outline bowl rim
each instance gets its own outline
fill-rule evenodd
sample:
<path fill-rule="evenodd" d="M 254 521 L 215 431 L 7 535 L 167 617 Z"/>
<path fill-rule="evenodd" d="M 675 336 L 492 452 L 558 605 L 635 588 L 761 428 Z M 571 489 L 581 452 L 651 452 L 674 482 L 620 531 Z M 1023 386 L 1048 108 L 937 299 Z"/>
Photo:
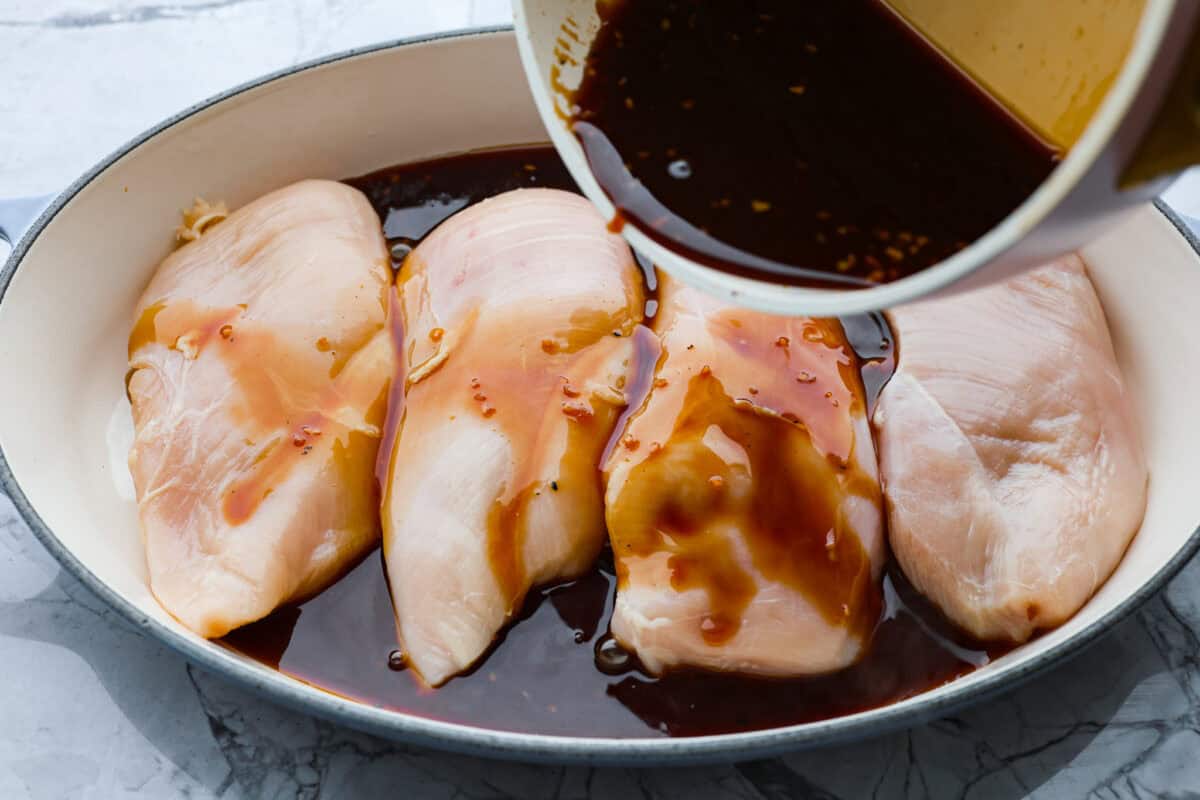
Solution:
<path fill-rule="evenodd" d="M 785 315 L 831 316 L 870 312 L 933 297 L 952 290 L 953 285 L 975 279 L 1044 223 L 1078 190 L 1122 129 L 1171 29 L 1172 22 L 1193 13 L 1181 0 L 1146 0 L 1123 63 L 1081 135 L 1068 148 L 1065 156 L 1024 200 L 961 251 L 916 272 L 893 281 L 848 292 L 774 282 L 769 279 L 723 271 L 679 254 L 645 233 L 637 224 L 626 224 L 620 233 L 634 246 L 684 283 L 760 311 Z M 614 202 L 595 177 L 577 139 L 557 118 L 554 95 L 545 90 L 545 62 L 528 31 L 530 0 L 513 0 L 521 59 L 537 108 L 555 146 L 584 195 L 609 219 L 618 212 Z"/>
<path fill-rule="evenodd" d="M 1200 550 L 1200 526 L 1194 528 L 1186 541 L 1156 573 L 1104 615 L 1063 642 L 1032 658 L 956 689 L 953 683 L 899 702 L 846 716 L 796 725 L 745 732 L 681 738 L 604 738 L 535 734 L 479 727 L 375 707 L 331 693 L 281 673 L 249 662 L 216 645 L 187 636 L 146 615 L 92 572 L 47 526 L 24 493 L 0 446 L 0 485 L 35 536 L 69 573 L 141 632 L 155 638 L 188 661 L 272 702 L 382 737 L 466 754 L 527 762 L 641 766 L 734 761 L 872 737 L 939 717 L 999 694 L 1073 657 L 1148 600 Z M 0 272 L 0 305 L 28 251 L 69 201 L 111 166 L 168 129 L 224 101 L 280 79 L 342 61 L 419 44 L 514 36 L 510 25 L 456 30 L 394 40 L 338 52 L 263 75 L 203 100 L 149 128 L 105 157 L 58 195 L 17 242 Z M 1160 201 L 1155 205 L 1199 256 L 1200 241 L 1181 218 Z"/>

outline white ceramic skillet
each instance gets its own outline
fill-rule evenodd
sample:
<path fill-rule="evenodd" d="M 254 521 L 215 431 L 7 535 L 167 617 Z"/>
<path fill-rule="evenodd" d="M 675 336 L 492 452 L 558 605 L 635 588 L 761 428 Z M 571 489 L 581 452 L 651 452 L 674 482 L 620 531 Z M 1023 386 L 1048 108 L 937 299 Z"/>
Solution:
<path fill-rule="evenodd" d="M 1196 551 L 1200 504 L 1194 483 L 1200 472 L 1200 424 L 1192 400 L 1200 394 L 1200 337 L 1194 336 L 1194 298 L 1200 296 L 1200 260 L 1192 243 L 1165 214 L 1148 205 L 1084 251 L 1113 329 L 1116 350 L 1137 404 L 1152 472 L 1146 522 L 1115 574 L 1083 610 L 1065 625 L 949 685 L 886 707 L 826 721 L 747 733 L 684 739 L 610 739 L 539 736 L 476 728 L 370 707 L 318 690 L 195 636 L 162 612 L 148 590 L 134 503 L 117 488 L 126 479 L 121 458 L 111 460 L 107 439 L 112 419 L 122 420 L 127 337 L 134 301 L 169 248 L 179 213 L 198 194 L 234 205 L 303 177 L 347 177 L 403 162 L 483 147 L 543 141 L 546 134 L 526 88 L 511 32 L 486 31 L 409 41 L 343 54 L 285 71 L 230 91 L 162 123 L 95 167 L 56 199 L 18 243 L 0 277 L 0 483 L 43 544 L 77 577 L 140 629 L 210 671 L 284 704 L 384 736 L 448 749 L 522 760 L 639 764 L 744 759 L 880 733 L 928 719 L 1000 692 L 1078 651 L 1151 596 Z"/>

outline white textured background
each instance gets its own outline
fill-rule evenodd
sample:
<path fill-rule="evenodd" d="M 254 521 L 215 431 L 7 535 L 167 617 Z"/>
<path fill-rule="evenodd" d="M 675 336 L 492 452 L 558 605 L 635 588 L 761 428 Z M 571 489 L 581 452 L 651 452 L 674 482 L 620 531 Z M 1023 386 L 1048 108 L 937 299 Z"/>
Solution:
<path fill-rule="evenodd" d="M 244 797 L 647 798 L 927 797 L 1182 797 L 1200 791 L 1200 568 L 1193 564 L 1158 598 L 1084 655 L 1023 689 L 950 719 L 865 743 L 781 759 L 718 767 L 652 771 L 569 769 L 500 764 L 392 745 L 268 705 L 188 665 L 157 644 L 133 633 L 59 568 L 0 496 L 0 798 Z M 507 21 L 508 0 L 185 0 L 174 3 L 104 0 L 0 0 L 0 198 L 56 192 L 105 154 L 166 115 L 248 78 L 332 51 L 415 34 Z"/>

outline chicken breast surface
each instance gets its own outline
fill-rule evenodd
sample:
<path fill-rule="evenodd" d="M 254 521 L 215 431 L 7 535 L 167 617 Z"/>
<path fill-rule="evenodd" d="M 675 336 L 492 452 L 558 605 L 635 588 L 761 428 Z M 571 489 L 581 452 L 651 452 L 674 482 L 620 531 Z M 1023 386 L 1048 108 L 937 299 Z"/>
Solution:
<path fill-rule="evenodd" d="M 829 672 L 852 664 L 865 649 L 881 610 L 880 574 L 884 560 L 881 499 L 863 391 L 856 362 L 838 322 L 774 317 L 728 306 L 699 292 L 664 280 L 656 326 L 663 347 L 648 396 L 631 418 L 607 465 L 607 520 L 617 567 L 618 589 L 611 627 L 613 635 L 654 673 L 677 665 L 773 676 L 797 676 Z"/>
<path fill-rule="evenodd" d="M 505 193 L 460 212 L 442 224 L 407 258 L 398 281 L 402 296 L 406 382 L 403 414 L 391 452 L 383 515 L 385 556 L 401 644 L 409 665 L 430 685 L 440 684 L 479 659 L 534 585 L 584 572 L 596 557 L 605 537 L 599 462 L 625 400 L 623 388 L 633 351 L 632 333 L 644 314 L 642 278 L 627 246 L 583 198 L 562 191 L 535 189 Z"/>
<path fill-rule="evenodd" d="M 383 329 L 390 271 L 378 218 L 359 191 L 330 181 L 305 181 L 266 195 L 246 206 L 163 260 L 138 304 L 129 346 L 129 392 L 136 433 L 128 461 L 136 488 L 151 588 L 165 609 L 198 634 L 212 638 L 322 589 L 378 541 L 378 496 L 373 469 L 394 361 L 392 344 Z"/>
<path fill-rule="evenodd" d="M 1115 358 L 1104 314 L 1081 260 L 1073 255 L 1000 285 L 956 297 L 898 308 L 891 315 L 899 341 L 898 370 L 881 395 L 875 415 L 883 483 L 888 506 L 891 547 L 909 580 L 953 621 L 981 639 L 1023 642 L 1037 630 L 1059 625 L 1076 612 L 1112 572 L 1141 523 L 1146 503 L 1147 470 L 1129 397 Z"/>

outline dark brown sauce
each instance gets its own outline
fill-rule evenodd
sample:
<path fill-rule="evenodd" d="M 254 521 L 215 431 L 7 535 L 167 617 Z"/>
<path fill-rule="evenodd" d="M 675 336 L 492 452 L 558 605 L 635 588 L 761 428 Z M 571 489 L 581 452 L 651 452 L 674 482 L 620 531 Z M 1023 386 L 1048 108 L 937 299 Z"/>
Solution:
<path fill-rule="evenodd" d="M 656 367 L 662 353 L 661 342 L 651 329 L 645 325 L 639 325 L 633 332 L 634 355 L 633 353 L 634 371 L 624 390 L 627 404 L 618 417 L 614 427 L 614 431 L 623 431 L 630 417 L 644 404 L 650 393 Z M 620 437 L 613 435 L 608 443 L 598 463 L 602 465 L 608 463 L 614 449 L 621 444 Z M 656 286 L 656 278 L 655 283 L 648 287 L 652 292 Z M 657 305 L 657 299 L 647 301 Z"/>
<path fill-rule="evenodd" d="M 781 283 L 855 287 L 895 280 L 942 261 L 985 233 L 1024 201 L 1056 165 L 1059 156 L 878 0 L 817 3 L 775 0 L 748 2 L 688 0 L 608 0 L 596 4 L 602 23 L 585 62 L 582 85 L 567 95 L 574 111 L 570 123 L 599 182 L 619 211 L 612 228 L 629 223 L 673 252 L 718 269 Z"/>
<path fill-rule="evenodd" d="M 508 600 L 510 613 L 524 598 L 524 588 L 527 580 L 523 552 L 525 524 L 529 502 L 534 493 L 542 490 L 541 483 L 527 483 L 506 502 L 500 499 L 494 502 L 488 518 L 488 559 L 503 596 Z"/>
<path fill-rule="evenodd" d="M 310 684 L 371 705 L 459 723 L 529 733 L 613 737 L 688 736 L 761 729 L 834 717 L 894 702 L 963 676 L 988 660 L 986 651 L 955 640 L 894 570 L 885 579 L 886 615 L 863 662 L 833 675 L 803 680 L 781 681 L 687 671 L 674 672 L 660 678 L 647 676 L 631 658 L 623 673 L 607 674 L 596 667 L 594 650 L 604 643 L 616 585 L 610 553 L 606 549 L 596 569 L 577 580 L 531 592 L 513 624 L 476 669 L 434 690 L 424 688 L 409 674 L 389 668 L 389 657 L 395 646 L 395 628 L 381 556 L 374 552 L 336 584 L 299 607 L 281 609 L 264 620 L 239 629 L 221 640 L 229 647 Z"/>
<path fill-rule="evenodd" d="M 914 594 L 895 569 L 885 578 L 885 604 L 872 646 L 861 663 L 834 675 L 801 680 L 768 680 L 684 670 L 651 677 L 607 636 L 616 583 L 611 553 L 606 546 L 595 568 L 581 578 L 529 591 L 515 619 L 476 668 L 432 691 L 404 671 L 396 650 L 396 631 L 382 559 L 376 551 L 334 585 L 298 606 L 280 609 L 262 621 L 241 628 L 221 640 L 227 646 L 308 683 L 367 704 L 465 724 L 532 733 L 615 737 L 684 736 L 759 729 L 828 718 L 887 704 L 948 682 L 987 662 L 989 653 L 963 640 Z M 396 168 L 349 181 L 367 192 L 394 242 L 412 245 L 453 210 L 509 189 L 532 185 L 576 190 L 551 148 L 541 147 L 484 152 Z M 885 319 L 878 317 L 841 320 L 849 341 L 865 362 L 895 351 Z M 628 416 L 648 394 L 654 371 L 643 368 L 630 378 Z M 658 340 L 641 326 L 632 335 L 640 363 L 653 364 L 658 355 Z M 648 283 L 653 290 L 654 271 L 647 270 Z"/>
<path fill-rule="evenodd" d="M 552 147 L 534 146 L 479 151 L 390 168 L 345 181 L 365 193 L 383 221 L 384 233 L 393 250 L 393 267 L 398 270 L 408 250 L 453 213 L 490 197 L 512 189 L 540 187 L 575 190 L 575 185 Z"/>
<path fill-rule="evenodd" d="M 880 394 L 895 370 L 897 354 L 897 348 L 890 326 L 882 313 L 873 313 L 842 317 L 840 321 L 847 340 L 859 360 L 859 369 L 864 389 L 868 420 L 872 415 Z"/>
<path fill-rule="evenodd" d="M 755 579 L 735 555 L 727 530 L 736 525 L 756 571 L 771 583 L 788 587 L 803 597 L 830 627 L 845 628 L 860 641 L 867 639 L 879 616 L 879 597 L 868 556 L 842 510 L 846 496 L 861 496 L 878 505 L 878 484 L 855 460 L 854 413 L 863 413 L 864 397 L 857 358 L 848 349 L 841 324 L 834 320 L 792 319 L 732 308 L 710 311 L 698 322 L 693 312 L 694 290 L 671 288 L 662 334 L 664 354 L 655 384 L 660 409 L 669 409 L 670 418 L 636 419 L 627 435 L 646 439 L 645 431 L 671 429 L 666 439 L 622 456 L 630 471 L 606 509 L 621 588 L 628 586 L 631 561 L 653 572 L 648 560 L 665 553 L 671 586 L 680 593 L 697 587 L 707 594 L 707 608 L 698 622 L 700 636 L 710 645 L 721 645 L 736 636 L 757 589 Z M 733 464 L 707 442 L 715 429 L 739 453 Z M 694 343 L 700 336 L 711 336 L 715 347 L 696 350 Z M 642 572 L 641 586 L 657 582 Z"/>
<path fill-rule="evenodd" d="M 392 454 L 397 434 L 404 416 L 405 406 L 405 381 L 408 369 L 405 356 L 403 323 L 399 308 L 398 292 L 393 285 L 388 292 L 386 322 L 395 362 L 394 374 L 388 390 L 386 410 L 376 458 L 375 475 L 380 497 L 384 497 L 390 480 Z"/>

